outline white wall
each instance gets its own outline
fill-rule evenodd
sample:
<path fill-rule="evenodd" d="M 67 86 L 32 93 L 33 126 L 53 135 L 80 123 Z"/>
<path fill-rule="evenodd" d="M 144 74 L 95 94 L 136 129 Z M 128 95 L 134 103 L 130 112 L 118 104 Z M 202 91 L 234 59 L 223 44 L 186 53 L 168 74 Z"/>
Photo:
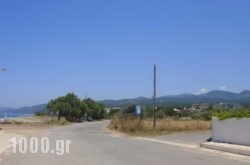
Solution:
<path fill-rule="evenodd" d="M 213 118 L 212 123 L 212 140 L 215 142 L 222 142 L 235 144 L 246 145 L 250 146 L 250 119 L 248 118 L 249 119 L 243 118 L 245 119 L 239 119 L 239 120 L 234 118 L 223 120 L 218 120 L 217 118 Z"/>

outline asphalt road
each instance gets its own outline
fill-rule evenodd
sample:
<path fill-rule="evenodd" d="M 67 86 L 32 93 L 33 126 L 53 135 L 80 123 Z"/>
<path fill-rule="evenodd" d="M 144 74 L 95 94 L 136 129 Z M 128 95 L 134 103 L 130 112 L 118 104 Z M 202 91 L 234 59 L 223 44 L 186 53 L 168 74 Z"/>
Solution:
<path fill-rule="evenodd" d="M 166 136 L 154 138 L 140 138 L 121 136 L 105 131 L 108 121 L 104 121 L 100 122 L 90 122 L 78 124 L 74 124 L 69 126 L 50 129 L 38 135 L 37 139 L 48 136 L 50 144 L 50 152 L 53 148 L 56 152 L 56 140 L 71 140 L 71 144 L 69 146 L 69 153 L 60 156 L 55 153 L 41 153 L 41 151 L 37 153 L 10 153 L 6 155 L 0 165 L 81 165 L 87 164 L 92 165 L 160 165 L 165 164 L 184 165 L 243 165 L 250 164 L 250 160 L 249 157 L 242 156 L 204 149 L 199 147 L 197 142 L 208 135 L 208 133 L 204 133 L 204 135 L 198 134 L 182 134 Z"/>

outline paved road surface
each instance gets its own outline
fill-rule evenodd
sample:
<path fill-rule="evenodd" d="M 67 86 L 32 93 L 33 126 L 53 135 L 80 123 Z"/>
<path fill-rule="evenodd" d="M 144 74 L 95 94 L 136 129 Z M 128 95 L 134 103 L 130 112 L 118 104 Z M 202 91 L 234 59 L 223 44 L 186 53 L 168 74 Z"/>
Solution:
<path fill-rule="evenodd" d="M 184 141 L 182 135 L 176 135 L 156 138 L 152 139 L 148 138 L 136 138 L 120 136 L 112 134 L 104 130 L 108 123 L 108 121 L 103 121 L 101 122 L 94 122 L 75 124 L 69 126 L 51 129 L 39 135 L 40 137 L 47 136 L 50 140 L 50 148 L 55 150 L 55 140 L 71 140 L 70 148 L 70 152 L 61 156 L 49 153 L 45 154 L 40 152 L 35 154 L 29 153 L 22 154 L 20 153 L 12 154 L 14 153 L 9 153 L 0 164 L 1 165 L 83 165 L 87 164 L 92 165 L 160 165 L 164 164 L 175 165 L 234 165 L 243 165 L 250 164 L 250 160 L 249 157 L 239 156 L 200 148 L 196 143 L 189 143 L 191 138 L 192 137 L 184 138 L 189 140 Z M 197 140 L 194 135 L 189 135 L 194 137 Z"/>

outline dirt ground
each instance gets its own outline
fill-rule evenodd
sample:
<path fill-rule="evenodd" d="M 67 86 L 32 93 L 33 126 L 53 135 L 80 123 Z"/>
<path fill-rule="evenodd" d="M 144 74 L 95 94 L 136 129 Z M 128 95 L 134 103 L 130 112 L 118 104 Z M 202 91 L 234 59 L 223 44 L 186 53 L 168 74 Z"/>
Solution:
<path fill-rule="evenodd" d="M 50 125 L 45 122 L 49 119 L 47 118 L 40 117 L 34 116 L 28 116 L 26 117 L 22 117 L 10 119 L 8 119 L 8 123 L 11 123 L 9 124 L 0 124 L 0 163 L 1 161 L 1 154 L 8 150 L 12 147 L 12 144 L 10 140 L 11 139 L 14 137 L 15 137 L 19 138 L 23 136 L 28 137 L 33 136 L 37 136 L 47 130 L 48 128 L 55 127 L 55 125 Z"/>

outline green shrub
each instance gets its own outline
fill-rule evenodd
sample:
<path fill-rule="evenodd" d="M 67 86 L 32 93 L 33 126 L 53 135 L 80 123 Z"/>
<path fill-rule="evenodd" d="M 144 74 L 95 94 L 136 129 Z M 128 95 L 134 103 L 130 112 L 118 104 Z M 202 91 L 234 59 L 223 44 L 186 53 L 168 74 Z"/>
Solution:
<path fill-rule="evenodd" d="M 70 123 L 65 119 L 67 118 L 61 118 L 59 121 L 59 125 L 65 125 Z"/>
<path fill-rule="evenodd" d="M 37 112 L 36 111 L 35 116 L 47 116 L 48 114 L 48 112 Z"/>
<path fill-rule="evenodd" d="M 61 117 L 60 120 L 54 119 L 49 120 L 47 123 L 50 125 L 65 125 L 70 123 L 71 122 L 67 121 L 65 117 Z"/>
<path fill-rule="evenodd" d="M 20 125 L 20 124 L 24 124 L 24 122 L 20 121 L 16 121 L 15 124 Z"/>
<path fill-rule="evenodd" d="M 213 117 L 217 117 L 220 120 L 224 120 L 230 118 L 234 118 L 238 119 L 245 118 L 250 118 L 250 109 L 243 109 L 239 110 L 224 110 L 214 111 L 212 114 Z"/>

